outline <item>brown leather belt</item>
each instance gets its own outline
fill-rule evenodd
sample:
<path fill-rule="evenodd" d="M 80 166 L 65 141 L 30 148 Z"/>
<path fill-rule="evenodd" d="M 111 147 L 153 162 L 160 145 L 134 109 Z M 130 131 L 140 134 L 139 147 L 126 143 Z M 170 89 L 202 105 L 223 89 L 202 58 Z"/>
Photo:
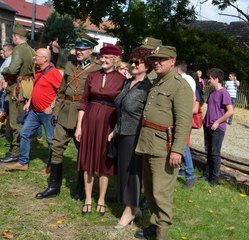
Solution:
<path fill-rule="evenodd" d="M 64 99 L 67 100 L 69 100 L 73 102 L 78 101 L 80 101 L 82 97 L 81 95 L 72 96 L 68 95 L 65 95 Z"/>
<path fill-rule="evenodd" d="M 27 75 L 25 76 L 19 76 L 18 79 L 23 80 L 28 80 L 32 77 Z"/>
<path fill-rule="evenodd" d="M 142 122 L 143 126 L 145 126 L 149 128 L 163 132 L 166 132 L 167 130 L 167 129 L 171 128 L 169 129 L 174 129 L 174 127 L 172 126 L 162 126 L 149 121 L 145 119 L 143 119 Z"/>

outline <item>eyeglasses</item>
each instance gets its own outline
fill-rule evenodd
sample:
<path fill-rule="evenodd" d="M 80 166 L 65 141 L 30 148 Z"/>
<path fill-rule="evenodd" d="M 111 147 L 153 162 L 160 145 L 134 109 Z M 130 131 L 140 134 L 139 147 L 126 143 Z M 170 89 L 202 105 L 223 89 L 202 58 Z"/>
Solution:
<path fill-rule="evenodd" d="M 143 63 L 142 61 L 138 60 L 132 60 L 132 59 L 129 61 L 130 65 L 136 64 L 135 65 L 135 66 L 139 66 L 142 62 Z"/>

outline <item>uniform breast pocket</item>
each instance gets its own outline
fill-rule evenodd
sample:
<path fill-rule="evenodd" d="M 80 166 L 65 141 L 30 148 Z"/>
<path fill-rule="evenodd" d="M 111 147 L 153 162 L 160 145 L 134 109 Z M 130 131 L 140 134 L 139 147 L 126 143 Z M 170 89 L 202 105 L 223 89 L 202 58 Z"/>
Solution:
<path fill-rule="evenodd" d="M 165 108 L 170 108 L 171 106 L 171 96 L 172 92 L 170 91 L 165 91 L 161 90 L 163 91 L 158 91 L 157 97 L 157 101 L 156 102 L 158 106 L 161 106 Z"/>

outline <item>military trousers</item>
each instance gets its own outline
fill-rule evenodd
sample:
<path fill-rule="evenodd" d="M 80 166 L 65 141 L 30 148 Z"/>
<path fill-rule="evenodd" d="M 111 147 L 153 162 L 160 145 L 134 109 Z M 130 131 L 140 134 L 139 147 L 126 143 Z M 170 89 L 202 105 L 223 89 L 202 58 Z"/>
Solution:
<path fill-rule="evenodd" d="M 17 116 L 22 112 L 25 102 L 20 102 L 10 99 L 9 102 L 9 122 L 13 137 L 12 140 L 11 147 L 9 151 L 11 154 L 15 155 L 19 155 L 20 151 L 20 132 L 22 128 L 22 125 L 17 123 Z"/>
<path fill-rule="evenodd" d="M 52 154 L 51 163 L 54 164 L 58 164 L 62 163 L 64 153 L 70 141 L 73 139 L 77 150 L 79 149 L 79 142 L 77 142 L 74 136 L 75 132 L 76 129 L 68 129 L 57 123 L 54 130 L 54 135 L 52 141 Z"/>
<path fill-rule="evenodd" d="M 149 209 L 151 213 L 151 217 L 150 220 L 151 224 L 156 225 L 158 230 L 156 232 L 157 236 L 156 240 L 166 240 L 169 228 L 172 224 L 173 212 L 173 193 L 175 189 L 176 181 L 179 169 L 170 167 L 169 162 L 166 157 L 159 157 L 148 155 L 144 155 L 143 158 L 143 173 L 142 171 L 144 191 L 148 202 Z"/>

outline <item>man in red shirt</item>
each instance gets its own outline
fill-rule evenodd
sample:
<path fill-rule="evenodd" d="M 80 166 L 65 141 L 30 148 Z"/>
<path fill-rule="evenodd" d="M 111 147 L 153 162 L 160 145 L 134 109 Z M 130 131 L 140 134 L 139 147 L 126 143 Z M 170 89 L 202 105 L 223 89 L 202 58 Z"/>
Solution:
<path fill-rule="evenodd" d="M 41 48 L 36 51 L 34 58 L 34 61 L 38 69 L 35 76 L 34 81 L 34 86 L 31 98 L 29 100 L 24 106 L 24 110 L 29 111 L 29 113 L 25 121 L 20 134 L 21 139 L 20 148 L 20 154 L 17 163 L 9 165 L 5 165 L 8 169 L 19 170 L 27 170 L 29 162 L 30 146 L 31 139 L 35 131 L 39 128 L 40 124 L 44 126 L 46 134 L 46 140 L 48 144 L 49 148 L 49 156 L 47 166 L 50 166 L 51 162 L 51 143 L 54 131 L 54 127 L 52 123 L 53 113 L 53 103 L 57 94 L 57 91 L 60 85 L 62 78 L 61 73 L 50 63 L 51 57 L 50 51 L 45 48 Z"/>

